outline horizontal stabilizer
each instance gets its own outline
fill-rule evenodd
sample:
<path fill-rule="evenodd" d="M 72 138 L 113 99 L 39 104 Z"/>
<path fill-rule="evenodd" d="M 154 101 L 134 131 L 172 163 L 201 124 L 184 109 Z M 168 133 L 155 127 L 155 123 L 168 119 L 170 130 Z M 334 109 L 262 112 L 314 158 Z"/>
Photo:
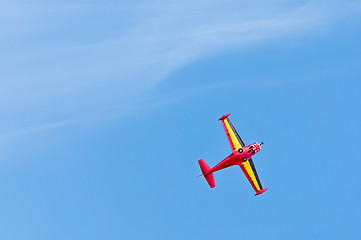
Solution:
<path fill-rule="evenodd" d="M 210 187 L 213 188 L 215 187 L 215 182 L 214 178 L 213 173 L 209 173 L 210 169 L 210 168 L 203 159 L 200 159 L 198 162 L 202 171 L 203 175 L 207 181 Z"/>

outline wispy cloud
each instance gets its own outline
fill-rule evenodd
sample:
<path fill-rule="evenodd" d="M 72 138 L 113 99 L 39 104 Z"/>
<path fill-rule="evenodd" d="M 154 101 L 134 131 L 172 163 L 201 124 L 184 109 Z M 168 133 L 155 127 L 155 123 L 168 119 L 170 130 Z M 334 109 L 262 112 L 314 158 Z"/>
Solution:
<path fill-rule="evenodd" d="M 1 3 L 0 17 L 2 34 L 0 38 L 1 51 L 0 64 L 0 107 L 3 113 L 1 124 L 9 129 L 30 129 L 22 132 L 32 132 L 38 128 L 39 122 L 46 122 L 45 127 L 52 123 L 74 118 L 93 111 L 107 114 L 107 110 L 115 106 L 127 108 L 136 106 L 129 101 L 166 78 L 169 74 L 186 65 L 212 54 L 232 48 L 280 37 L 312 31 L 333 21 L 337 12 L 342 15 L 340 9 L 348 9 L 349 4 L 356 4 L 352 1 L 347 5 L 334 1 L 313 3 L 309 2 L 290 3 L 286 1 L 210 1 L 172 2 L 160 0 L 152 3 L 146 2 L 127 4 L 114 2 L 86 4 L 62 1 L 47 3 L 40 1 L 29 2 L 15 1 Z M 8 130 L 0 132 L 4 135 Z"/>

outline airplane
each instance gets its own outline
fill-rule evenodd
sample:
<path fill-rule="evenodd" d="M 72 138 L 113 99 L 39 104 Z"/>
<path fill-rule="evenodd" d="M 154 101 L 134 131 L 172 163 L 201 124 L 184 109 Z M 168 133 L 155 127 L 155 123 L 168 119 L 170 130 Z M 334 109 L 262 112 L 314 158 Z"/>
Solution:
<path fill-rule="evenodd" d="M 263 142 L 259 143 L 256 142 L 247 146 L 244 143 L 231 122 L 228 118 L 230 114 L 226 114 L 217 120 L 221 120 L 223 126 L 227 136 L 230 145 L 232 149 L 232 153 L 222 161 L 212 168 L 210 168 L 202 158 L 198 162 L 200 166 L 202 172 L 201 177 L 203 175 L 211 188 L 215 188 L 215 183 L 213 173 L 222 169 L 235 165 L 239 165 L 242 170 L 246 176 L 253 188 L 256 192 L 255 196 L 264 193 L 267 189 L 263 188 L 258 176 L 255 166 L 252 159 L 252 156 L 261 150 L 261 146 L 263 145 Z"/>

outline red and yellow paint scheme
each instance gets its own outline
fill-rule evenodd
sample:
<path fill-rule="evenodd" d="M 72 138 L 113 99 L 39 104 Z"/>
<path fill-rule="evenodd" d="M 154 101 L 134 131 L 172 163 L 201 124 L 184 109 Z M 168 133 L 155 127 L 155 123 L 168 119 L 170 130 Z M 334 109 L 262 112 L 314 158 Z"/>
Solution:
<path fill-rule="evenodd" d="M 202 171 L 202 175 L 204 176 L 208 183 L 211 188 L 215 188 L 215 183 L 214 179 L 213 172 L 235 165 L 239 165 L 242 170 L 246 176 L 256 193 L 255 196 L 261 194 L 266 191 L 262 186 L 252 159 L 252 156 L 261 150 L 262 143 L 254 143 L 246 146 L 231 122 L 228 118 L 230 114 L 226 114 L 217 120 L 221 120 L 223 126 L 227 136 L 229 142 L 232 149 L 232 154 L 227 157 L 211 169 L 202 158 L 198 162 Z"/>

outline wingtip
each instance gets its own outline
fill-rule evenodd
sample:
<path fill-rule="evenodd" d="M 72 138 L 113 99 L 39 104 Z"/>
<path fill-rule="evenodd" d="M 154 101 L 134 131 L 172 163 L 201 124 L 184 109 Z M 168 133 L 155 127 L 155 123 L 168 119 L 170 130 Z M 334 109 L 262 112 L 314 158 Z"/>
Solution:
<path fill-rule="evenodd" d="M 268 188 L 264 189 L 262 189 L 255 194 L 254 196 L 260 195 L 261 194 L 265 192 Z"/>
<path fill-rule="evenodd" d="M 219 117 L 218 122 L 220 120 L 224 120 L 225 119 L 230 115 L 232 114 L 230 113 L 225 115 L 223 115 L 220 119 Z"/>

